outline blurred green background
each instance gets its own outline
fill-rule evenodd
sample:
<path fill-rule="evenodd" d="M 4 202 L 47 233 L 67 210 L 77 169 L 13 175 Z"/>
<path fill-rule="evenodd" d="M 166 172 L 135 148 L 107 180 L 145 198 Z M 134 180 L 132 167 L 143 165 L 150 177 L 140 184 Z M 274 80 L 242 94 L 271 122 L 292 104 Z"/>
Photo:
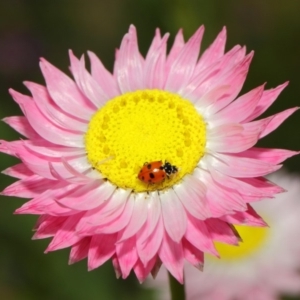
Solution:
<path fill-rule="evenodd" d="M 228 30 L 227 50 L 237 44 L 246 45 L 248 50 L 255 50 L 254 60 L 251 66 L 249 75 L 243 90 L 246 91 L 267 81 L 267 88 L 274 87 L 288 80 L 290 84 L 267 113 L 268 115 L 300 104 L 300 17 L 300 0 L 281 1 L 267 0 L 229 0 L 225 1 L 209 0 L 205 1 L 197 0 L 112 0 L 108 1 L 86 0 L 53 0 L 49 1 L 27 0 L 0 0 L 0 119 L 6 116 L 22 114 L 7 92 L 8 88 L 12 87 L 18 91 L 27 93 L 21 82 L 25 80 L 44 82 L 38 66 L 39 57 L 44 57 L 66 73 L 69 65 L 67 50 L 72 48 L 77 57 L 88 50 L 94 51 L 101 59 L 108 69 L 112 70 L 115 48 L 119 47 L 121 39 L 131 23 L 137 26 L 141 53 L 145 54 L 152 38 L 156 27 L 161 28 L 162 33 L 171 32 L 171 42 L 179 28 L 183 28 L 186 39 L 203 23 L 206 28 L 202 49 L 207 47 L 225 24 Z M 12 212 L 22 204 L 25 200 L 1 197 L 0 208 L 0 298 L 17 300 L 34 299 L 156 299 L 154 292 L 141 286 L 133 276 L 126 280 L 116 280 L 111 262 L 92 272 L 86 271 L 86 260 L 68 267 L 68 250 L 63 250 L 45 255 L 43 252 L 49 240 L 31 241 L 32 231 L 36 216 L 14 216 Z M 299 113 L 295 113 L 276 131 L 262 141 L 259 146 L 284 148 L 300 150 Z M 0 126 L 1 139 L 12 140 L 20 137 L 1 121 Z M 286 167 L 294 172 L 300 170 L 300 156 L 291 159 L 285 163 Z M 0 169 L 2 170 L 15 163 L 16 159 L 0 154 Z M 14 180 L 0 174 L 0 191 Z"/>

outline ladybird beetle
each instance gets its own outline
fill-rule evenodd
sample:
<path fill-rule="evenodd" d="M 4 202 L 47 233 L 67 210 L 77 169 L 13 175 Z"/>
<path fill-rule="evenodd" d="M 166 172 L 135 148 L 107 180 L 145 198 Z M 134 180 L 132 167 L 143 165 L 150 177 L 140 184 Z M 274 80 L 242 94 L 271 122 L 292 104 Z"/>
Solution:
<path fill-rule="evenodd" d="M 138 178 L 142 181 L 146 183 L 152 184 L 164 182 L 165 178 L 170 178 L 172 174 L 176 174 L 178 171 L 177 167 L 172 165 L 168 162 L 166 161 L 164 165 L 162 161 L 155 161 L 154 162 L 150 162 L 150 163 L 146 162 L 140 171 L 138 175 Z"/>

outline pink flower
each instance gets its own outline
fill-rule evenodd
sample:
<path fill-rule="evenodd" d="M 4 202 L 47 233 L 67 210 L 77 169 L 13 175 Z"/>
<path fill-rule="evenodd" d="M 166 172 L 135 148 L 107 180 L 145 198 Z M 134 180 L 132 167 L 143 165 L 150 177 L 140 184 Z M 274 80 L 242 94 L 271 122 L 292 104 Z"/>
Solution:
<path fill-rule="evenodd" d="M 0 151 L 18 157 L 22 162 L 4 171 L 20 180 L 3 190 L 2 195 L 30 198 L 16 213 L 41 215 L 36 225 L 34 239 L 53 237 L 46 252 L 71 247 L 70 264 L 87 257 L 89 270 L 95 269 L 111 258 L 118 276 L 126 278 L 132 269 L 141 282 L 151 273 L 155 274 L 162 263 L 182 283 L 184 259 L 200 269 L 203 264 L 203 251 L 218 256 L 213 241 L 237 244 L 240 238 L 230 224 L 266 225 L 249 204 L 264 198 L 271 198 L 283 189 L 261 177 L 280 168 L 280 162 L 298 153 L 292 151 L 277 149 L 253 148 L 257 141 L 275 129 L 298 108 L 293 108 L 264 119 L 253 121 L 273 103 L 287 83 L 270 90 L 264 90 L 264 84 L 237 98 L 246 77 L 253 53 L 247 54 L 244 47 L 236 46 L 224 54 L 226 30 L 222 30 L 210 47 L 198 59 L 204 27 L 200 27 L 188 41 L 184 42 L 182 31 L 178 33 L 169 54 L 165 55 L 168 33 L 162 37 L 158 29 L 145 58 L 139 52 L 135 27 L 131 26 L 117 51 L 113 74 L 107 71 L 94 53 L 88 52 L 91 64 L 91 74 L 86 70 L 83 56 L 79 61 L 70 51 L 71 70 L 74 81 L 42 58 L 40 65 L 47 86 L 29 82 L 24 83 L 33 96 L 27 96 L 10 89 L 11 94 L 26 116 L 8 117 L 4 121 L 28 139 L 9 142 L 1 140 Z M 167 173 L 166 169 L 150 170 L 141 181 L 137 175 L 145 162 L 151 163 L 156 161 L 168 162 L 179 171 L 175 174 Z M 149 178 L 154 181 L 159 183 L 148 183 Z"/>
<path fill-rule="evenodd" d="M 225 245 L 217 245 L 222 259 L 207 257 L 204 271 L 200 272 L 187 264 L 185 268 L 187 300 L 199 300 L 203 299 L 220 300 L 252 300 L 272 300 L 279 299 L 280 294 L 300 294 L 300 276 L 299 272 L 300 260 L 300 247 L 299 236 L 300 220 L 299 216 L 300 210 L 299 194 L 300 190 L 300 176 L 290 175 L 281 171 L 269 177 L 273 181 L 282 186 L 289 191 L 278 196 L 274 199 L 252 204 L 254 208 L 268 220 L 269 228 L 250 228 L 239 226 L 238 230 L 245 242 L 240 243 L 240 247 Z M 168 293 L 166 272 L 162 271 L 155 282 L 148 280 L 149 285 L 158 287 L 160 291 L 160 299 L 169 299 Z M 257 242 L 248 243 L 251 238 Z"/>

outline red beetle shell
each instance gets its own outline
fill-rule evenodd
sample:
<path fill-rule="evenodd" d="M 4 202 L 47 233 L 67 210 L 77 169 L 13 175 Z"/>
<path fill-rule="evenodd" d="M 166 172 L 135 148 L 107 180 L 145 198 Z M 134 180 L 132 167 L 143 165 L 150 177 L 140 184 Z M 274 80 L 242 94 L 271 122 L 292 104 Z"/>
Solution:
<path fill-rule="evenodd" d="M 140 171 L 138 175 L 138 178 L 143 182 L 151 184 L 160 183 L 164 181 L 166 177 L 169 178 L 172 174 L 177 173 L 178 170 L 177 167 L 171 165 L 170 163 L 166 162 L 164 165 L 162 161 L 153 161 L 155 162 L 145 163 L 144 165 Z"/>

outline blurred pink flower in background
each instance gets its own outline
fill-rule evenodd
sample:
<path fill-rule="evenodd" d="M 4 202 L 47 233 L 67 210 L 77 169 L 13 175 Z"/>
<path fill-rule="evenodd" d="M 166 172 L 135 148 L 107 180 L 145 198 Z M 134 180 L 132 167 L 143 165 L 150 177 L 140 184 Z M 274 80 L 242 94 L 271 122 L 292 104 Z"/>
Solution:
<path fill-rule="evenodd" d="M 270 199 L 253 204 L 256 211 L 267 221 L 269 228 L 262 228 L 243 226 L 236 226 L 244 242 L 241 242 L 239 247 L 227 245 L 216 244 L 221 257 L 220 259 L 205 255 L 205 264 L 203 273 L 189 265 L 185 265 L 185 277 L 187 300 L 199 300 L 203 299 L 216 300 L 271 300 L 280 299 L 280 294 L 294 295 L 300 292 L 300 242 L 299 238 L 300 232 L 300 175 L 293 175 L 280 171 L 269 176 L 270 180 L 283 187 L 288 191 L 279 195 L 274 199 Z M 155 281 L 150 279 L 146 282 L 152 287 L 156 287 L 160 292 L 158 299 L 169 299 L 169 291 L 167 287 L 167 273 L 162 269 Z"/>

